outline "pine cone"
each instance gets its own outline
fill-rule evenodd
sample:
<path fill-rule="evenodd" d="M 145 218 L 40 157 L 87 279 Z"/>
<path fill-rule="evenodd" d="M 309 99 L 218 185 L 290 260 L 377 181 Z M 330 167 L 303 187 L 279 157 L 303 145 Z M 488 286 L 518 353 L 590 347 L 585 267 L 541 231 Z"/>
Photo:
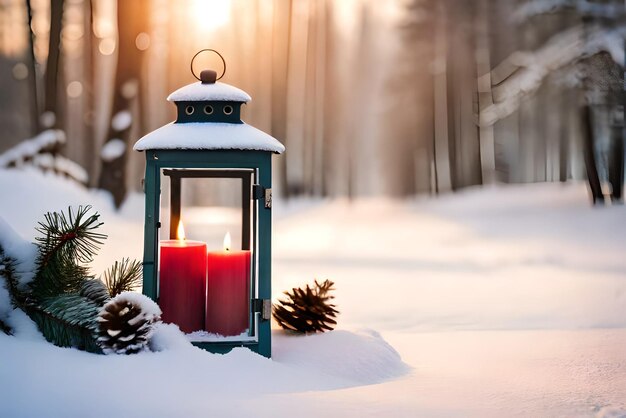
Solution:
<path fill-rule="evenodd" d="M 289 300 L 279 300 L 279 304 L 275 305 L 273 315 L 276 320 L 281 327 L 287 330 L 300 333 L 308 333 L 323 332 L 329 330 L 333 330 L 337 323 L 334 319 L 339 312 L 335 309 L 335 305 L 328 302 L 335 297 L 328 294 L 333 288 L 334 282 L 326 280 L 321 284 L 315 279 L 315 285 L 313 289 L 306 285 L 306 289 L 298 288 L 293 288 L 292 293 L 284 292 L 284 294 L 288 296 Z"/>
<path fill-rule="evenodd" d="M 104 353 L 131 354 L 145 350 L 154 330 L 154 324 L 160 320 L 161 311 L 156 303 L 147 297 L 136 292 L 123 292 L 106 303 L 101 310 L 98 317 L 99 326 L 98 333 L 98 341 Z"/>

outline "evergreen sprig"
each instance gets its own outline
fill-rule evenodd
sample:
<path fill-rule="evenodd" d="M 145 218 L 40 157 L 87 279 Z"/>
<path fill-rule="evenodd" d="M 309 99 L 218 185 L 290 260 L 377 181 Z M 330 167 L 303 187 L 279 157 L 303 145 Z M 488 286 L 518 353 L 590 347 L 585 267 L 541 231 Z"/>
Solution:
<path fill-rule="evenodd" d="M 35 321 L 45 338 L 56 345 L 66 347 L 74 347 L 93 352 L 101 352 L 96 340 L 95 333 L 97 326 L 96 318 L 101 307 L 108 299 L 108 293 L 103 283 L 90 277 L 88 268 L 82 264 L 90 262 L 107 236 L 95 231 L 101 224 L 98 213 L 90 213 L 92 206 L 79 206 L 77 210 L 68 207 L 67 214 L 62 212 L 47 213 L 44 220 L 36 229 L 41 235 L 35 239 L 38 250 L 35 276 L 29 287 L 30 291 L 22 307 L 27 314 Z"/>
<path fill-rule="evenodd" d="M 68 294 L 46 299 L 36 306 L 30 306 L 27 310 L 28 314 L 36 323 L 46 339 L 58 346 L 65 347 L 73 347 L 96 353 L 102 352 L 97 342 L 96 334 L 98 327 L 97 317 L 102 305 L 98 299 L 85 295 L 85 288 L 92 292 L 99 282 L 101 291 L 106 292 L 103 284 L 98 280 L 91 280 L 84 283 L 81 293 L 77 294 Z"/>
<path fill-rule="evenodd" d="M 24 292 L 20 290 L 17 272 L 17 260 L 14 258 L 7 255 L 3 247 L 0 244 L 0 277 L 4 278 L 6 284 L 6 288 L 11 298 L 12 303 L 16 306 L 19 302 L 24 300 L 25 296 Z"/>
<path fill-rule="evenodd" d="M 17 261 L 5 253 L 4 248 L 0 244 L 0 278 L 4 279 L 5 286 L 11 299 L 11 303 L 15 306 L 24 299 L 24 294 L 19 289 L 18 284 L 18 280 L 16 272 Z M 6 334 L 11 334 L 12 330 L 10 326 L 6 324 L 6 318 L 0 318 L 0 330 Z M 0 286 L 3 284 L 0 280 Z"/>
<path fill-rule="evenodd" d="M 108 290 L 110 297 L 114 297 L 125 291 L 133 291 L 138 285 L 142 278 L 142 263 L 138 260 L 130 260 L 129 258 L 125 258 L 120 261 L 116 261 L 109 269 L 104 272 L 102 279 Z"/>
<path fill-rule="evenodd" d="M 91 206 L 81 207 L 76 210 L 69 208 L 67 213 L 47 213 L 37 229 L 42 235 L 35 240 L 38 250 L 35 278 L 28 286 L 20 287 L 16 273 L 16 260 L 6 256 L 0 245 L 0 278 L 5 278 L 14 306 L 21 308 L 36 324 L 46 339 L 57 346 L 77 348 L 96 353 L 102 353 L 98 318 L 104 306 L 109 304 L 111 295 L 136 287 L 141 276 L 141 262 L 127 259 L 115 263 L 104 275 L 107 284 L 91 277 L 85 264 L 91 261 L 106 236 L 95 231 L 101 224 L 98 213 L 90 214 Z M 139 304 L 135 317 L 128 319 L 128 324 L 138 331 L 132 336 L 124 335 L 116 339 L 129 346 L 144 347 L 151 334 L 153 322 L 158 319 L 158 315 L 149 321 Z M 0 319 L 0 330 L 10 332 L 9 327 Z M 108 335 L 113 335 L 118 329 L 110 329 Z"/>
<path fill-rule="evenodd" d="M 45 222 L 39 222 L 39 227 L 35 229 L 42 234 L 36 238 L 36 243 L 39 249 L 39 255 L 37 259 L 37 273 L 31 285 L 33 297 L 38 300 L 43 300 L 47 298 L 64 294 L 75 293 L 79 291 L 84 281 L 88 279 L 88 269 L 80 264 L 91 262 L 106 236 L 94 230 L 103 224 L 99 221 L 99 213 L 89 214 L 92 206 L 79 206 L 76 211 L 68 207 L 68 214 L 56 212 L 45 214 Z"/>
<path fill-rule="evenodd" d="M 102 306 L 109 301 L 110 297 L 108 289 L 102 281 L 98 279 L 92 279 L 94 280 L 89 280 L 84 283 L 81 288 L 80 295 L 89 299 L 100 306 Z"/>
<path fill-rule="evenodd" d="M 335 309 L 335 305 L 329 302 L 334 298 L 330 293 L 333 289 L 334 284 L 331 280 L 326 280 L 320 284 L 316 279 L 312 288 L 307 284 L 305 288 L 293 288 L 291 292 L 285 291 L 284 293 L 289 299 L 279 300 L 279 303 L 274 306 L 273 314 L 275 319 L 281 327 L 289 331 L 300 333 L 311 333 L 328 331 L 333 330 L 337 323 L 335 317 L 339 312 Z"/>

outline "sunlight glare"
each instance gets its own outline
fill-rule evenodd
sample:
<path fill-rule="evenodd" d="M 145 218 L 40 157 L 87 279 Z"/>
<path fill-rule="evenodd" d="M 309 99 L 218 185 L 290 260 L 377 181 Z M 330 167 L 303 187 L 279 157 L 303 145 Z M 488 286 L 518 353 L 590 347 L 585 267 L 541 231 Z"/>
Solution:
<path fill-rule="evenodd" d="M 230 21 L 231 7 L 231 0 L 193 0 L 190 10 L 198 28 L 202 31 L 209 31 L 214 30 L 226 25 Z"/>

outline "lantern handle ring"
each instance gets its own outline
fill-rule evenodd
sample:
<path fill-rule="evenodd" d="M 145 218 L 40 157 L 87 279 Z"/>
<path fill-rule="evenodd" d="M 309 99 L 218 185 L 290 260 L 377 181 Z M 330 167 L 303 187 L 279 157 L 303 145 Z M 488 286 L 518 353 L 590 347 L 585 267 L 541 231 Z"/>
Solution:
<path fill-rule="evenodd" d="M 193 56 L 193 57 L 191 61 L 190 67 L 192 75 L 199 81 L 201 81 L 201 78 L 196 75 L 193 68 L 193 63 L 197 56 L 203 52 L 213 52 L 218 55 L 221 60 L 222 60 L 223 66 L 223 70 L 220 76 L 216 78 L 216 81 L 221 79 L 224 75 L 226 71 L 226 63 L 224 57 L 217 51 L 213 49 L 203 49 L 199 51 Z"/>

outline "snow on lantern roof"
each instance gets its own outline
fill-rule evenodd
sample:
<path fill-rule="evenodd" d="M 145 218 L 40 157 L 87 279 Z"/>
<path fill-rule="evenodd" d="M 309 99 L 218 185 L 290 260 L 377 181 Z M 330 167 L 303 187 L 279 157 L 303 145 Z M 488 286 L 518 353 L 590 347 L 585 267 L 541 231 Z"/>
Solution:
<path fill-rule="evenodd" d="M 226 101 L 241 102 L 248 103 L 252 98 L 244 91 L 228 84 L 219 82 L 207 83 L 197 82 L 185 86 L 175 91 L 168 96 L 167 100 L 171 102 L 188 101 Z"/>
<path fill-rule="evenodd" d="M 146 135 L 138 140 L 133 147 L 135 151 L 141 151 L 157 149 L 164 149 L 168 150 L 177 149 L 212 150 L 253 150 L 280 153 L 284 152 L 285 148 L 277 139 L 245 123 L 205 123 L 201 122 L 187 123 L 176 123 L 172 122 Z"/>

